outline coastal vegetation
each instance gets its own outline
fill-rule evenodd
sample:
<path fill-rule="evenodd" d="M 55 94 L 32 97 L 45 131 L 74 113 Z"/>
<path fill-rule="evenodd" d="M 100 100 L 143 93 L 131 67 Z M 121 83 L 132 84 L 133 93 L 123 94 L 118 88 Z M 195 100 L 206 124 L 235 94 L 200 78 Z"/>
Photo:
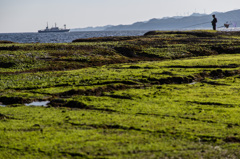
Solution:
<path fill-rule="evenodd" d="M 222 32 L 197 30 L 199 31 L 151 31 L 142 36 L 130 37 L 110 37 L 83 39 L 77 39 L 70 43 L 53 44 L 39 43 L 23 44 L 0 41 L 0 158 L 238 158 L 240 154 L 240 122 L 238 118 L 240 113 L 240 32 Z M 31 102 L 48 102 L 46 106 L 34 106 Z"/>

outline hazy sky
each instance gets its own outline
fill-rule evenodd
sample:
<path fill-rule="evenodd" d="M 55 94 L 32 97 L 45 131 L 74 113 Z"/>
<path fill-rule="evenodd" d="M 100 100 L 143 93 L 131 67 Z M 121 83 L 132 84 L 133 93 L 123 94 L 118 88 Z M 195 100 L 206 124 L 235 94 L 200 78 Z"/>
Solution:
<path fill-rule="evenodd" d="M 131 24 L 138 21 L 145 21 L 154 18 L 160 18 L 170 16 L 183 15 L 181 16 L 192 14 L 193 12 L 204 13 L 204 12 L 209 14 L 215 11 L 224 12 L 237 9 L 240 9 L 240 0 L 0 0 L 0 33 L 19 32 L 37 32 L 37 30 L 45 28 L 48 21 L 50 28 L 56 22 L 59 27 L 63 27 L 64 23 L 69 28 L 81 28 L 91 26 L 97 26 L 125 24 Z"/>

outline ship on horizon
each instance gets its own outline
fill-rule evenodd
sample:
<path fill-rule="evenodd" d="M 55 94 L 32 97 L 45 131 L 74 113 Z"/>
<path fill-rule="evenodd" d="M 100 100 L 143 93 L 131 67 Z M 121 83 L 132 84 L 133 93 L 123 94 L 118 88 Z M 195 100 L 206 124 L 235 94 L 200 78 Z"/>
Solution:
<path fill-rule="evenodd" d="M 66 24 L 64 24 L 64 29 L 59 29 L 59 26 L 58 28 L 55 22 L 55 27 L 53 27 L 49 29 L 48 24 L 48 22 L 46 28 L 42 30 L 38 30 L 38 33 L 42 33 L 57 32 L 69 32 L 70 30 L 71 29 L 66 29 Z"/>

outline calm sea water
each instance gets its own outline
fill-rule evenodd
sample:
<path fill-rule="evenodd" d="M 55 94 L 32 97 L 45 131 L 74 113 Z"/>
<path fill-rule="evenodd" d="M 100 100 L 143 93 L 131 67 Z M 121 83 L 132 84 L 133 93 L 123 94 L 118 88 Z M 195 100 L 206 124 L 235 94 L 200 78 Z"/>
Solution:
<path fill-rule="evenodd" d="M 21 43 L 66 43 L 71 42 L 76 39 L 83 38 L 101 37 L 114 36 L 139 36 L 143 35 L 148 31 L 92 31 L 88 32 L 77 32 L 57 33 L 0 33 L 0 40 L 6 40 Z"/>
<path fill-rule="evenodd" d="M 82 32 L 77 32 L 57 33 L 0 33 L 0 40 L 6 40 L 21 43 L 67 43 L 71 42 L 76 39 L 83 38 L 101 37 L 116 36 L 139 36 L 143 35 L 148 31 L 91 31 L 87 32 L 86 31 Z M 220 28 L 217 30 L 222 31 L 240 31 L 240 30 L 239 26 L 238 28 L 227 28 L 229 29 L 224 28 Z"/>

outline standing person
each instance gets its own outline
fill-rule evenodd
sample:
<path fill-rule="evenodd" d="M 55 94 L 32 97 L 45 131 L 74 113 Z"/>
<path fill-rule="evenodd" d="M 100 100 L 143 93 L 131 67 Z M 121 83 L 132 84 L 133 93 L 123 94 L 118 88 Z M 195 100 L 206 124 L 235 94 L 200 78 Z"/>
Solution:
<path fill-rule="evenodd" d="M 212 15 L 213 19 L 212 22 L 213 30 L 217 30 L 216 29 L 217 17 L 216 19 L 215 15 Z"/>

